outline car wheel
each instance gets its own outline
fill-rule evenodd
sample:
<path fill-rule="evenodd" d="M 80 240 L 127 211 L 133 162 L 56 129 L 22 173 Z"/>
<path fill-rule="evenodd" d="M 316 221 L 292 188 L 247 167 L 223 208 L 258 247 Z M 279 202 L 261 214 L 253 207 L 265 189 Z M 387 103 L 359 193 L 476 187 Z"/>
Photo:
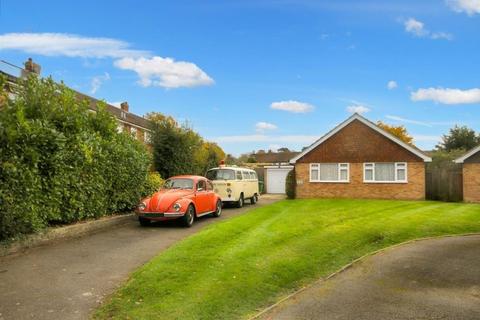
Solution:
<path fill-rule="evenodd" d="M 244 204 L 244 199 L 243 192 L 240 196 L 239 200 L 237 201 L 236 205 L 238 208 L 242 208 Z"/>
<path fill-rule="evenodd" d="M 217 200 L 216 207 L 216 211 L 212 214 L 214 218 L 215 217 L 220 217 L 222 210 L 222 204 L 221 200 Z"/>
<path fill-rule="evenodd" d="M 254 205 L 258 202 L 258 196 L 256 193 L 250 200 L 251 204 Z"/>
<path fill-rule="evenodd" d="M 146 219 L 142 217 L 139 217 L 138 219 L 141 226 L 145 227 L 150 225 L 150 220 Z"/>
<path fill-rule="evenodd" d="M 191 205 L 189 205 L 186 212 L 182 218 L 182 224 L 186 227 L 191 227 L 193 224 L 195 217 L 195 210 L 193 206 Z"/>

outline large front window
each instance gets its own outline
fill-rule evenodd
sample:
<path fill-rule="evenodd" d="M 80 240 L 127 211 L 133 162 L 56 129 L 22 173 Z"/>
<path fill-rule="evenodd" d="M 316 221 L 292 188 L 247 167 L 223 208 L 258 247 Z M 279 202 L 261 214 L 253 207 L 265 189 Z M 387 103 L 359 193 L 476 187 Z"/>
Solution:
<path fill-rule="evenodd" d="M 349 163 L 315 163 L 310 165 L 310 182 L 349 182 Z"/>
<path fill-rule="evenodd" d="M 206 175 L 207 179 L 212 180 L 210 181 L 219 180 L 235 180 L 235 171 L 230 169 L 213 169 L 208 171 Z"/>
<path fill-rule="evenodd" d="M 381 183 L 403 183 L 407 182 L 407 163 L 400 162 L 398 163 L 364 163 L 364 182 Z"/>

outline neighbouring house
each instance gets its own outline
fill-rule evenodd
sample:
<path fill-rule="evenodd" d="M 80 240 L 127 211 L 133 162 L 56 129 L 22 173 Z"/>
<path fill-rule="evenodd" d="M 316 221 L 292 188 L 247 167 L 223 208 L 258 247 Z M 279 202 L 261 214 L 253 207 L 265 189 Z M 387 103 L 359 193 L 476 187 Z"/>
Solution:
<path fill-rule="evenodd" d="M 256 152 L 253 156 L 257 162 L 258 170 L 256 170 L 259 176 L 264 182 L 265 187 L 264 188 L 266 193 L 273 194 L 285 194 L 286 178 L 288 174 L 293 168 L 289 163 L 291 158 L 299 154 L 299 152 L 283 150 L 285 151 L 274 152 L 270 151 L 266 152 Z"/>
<path fill-rule="evenodd" d="M 354 114 L 314 143 L 290 161 L 295 166 L 296 180 L 296 194 L 298 198 L 362 198 L 385 199 L 403 199 L 420 200 L 425 199 L 425 162 L 431 162 L 431 158 L 415 147 L 402 141 L 396 137 L 380 128 L 375 124 L 358 114 Z"/>
<path fill-rule="evenodd" d="M 113 115 L 117 120 L 119 132 L 127 132 L 133 135 L 134 137 L 148 146 L 150 143 L 151 126 L 149 120 L 129 112 L 129 106 L 127 102 L 122 102 L 119 107 L 106 103 L 106 111 Z M 0 64 L 0 74 L 6 76 L 7 80 L 14 85 L 18 82 L 20 78 L 25 77 L 32 73 L 35 74 L 40 75 L 41 67 L 30 58 L 24 63 L 24 69 L 2 60 Z M 86 99 L 89 103 L 89 108 L 92 112 L 96 112 L 97 108 L 97 104 L 101 101 L 97 99 L 79 92 L 70 88 L 70 89 L 74 91 L 79 99 Z"/>
<path fill-rule="evenodd" d="M 463 197 L 464 201 L 469 202 L 480 202 L 480 146 L 479 146 L 471 150 L 461 157 L 455 160 L 455 163 L 462 164 L 463 182 Z"/>

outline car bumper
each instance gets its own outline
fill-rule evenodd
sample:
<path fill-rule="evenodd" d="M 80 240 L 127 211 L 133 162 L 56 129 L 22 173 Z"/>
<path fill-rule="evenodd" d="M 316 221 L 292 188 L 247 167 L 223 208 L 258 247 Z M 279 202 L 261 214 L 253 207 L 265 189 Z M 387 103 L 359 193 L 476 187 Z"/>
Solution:
<path fill-rule="evenodd" d="M 154 220 L 162 220 L 175 219 L 181 217 L 183 217 L 185 213 L 181 212 L 167 212 L 163 213 L 157 212 L 136 212 L 137 216 L 141 217 L 145 219 Z"/>

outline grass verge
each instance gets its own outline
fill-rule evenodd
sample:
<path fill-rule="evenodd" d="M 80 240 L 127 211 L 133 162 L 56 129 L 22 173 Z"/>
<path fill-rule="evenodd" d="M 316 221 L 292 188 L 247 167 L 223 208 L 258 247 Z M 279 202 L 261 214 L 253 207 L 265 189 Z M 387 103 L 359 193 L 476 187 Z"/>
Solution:
<path fill-rule="evenodd" d="M 240 319 L 250 316 L 296 289 L 332 272 L 357 258 L 375 250 L 416 238 L 474 232 L 480 232 L 480 205 L 455 203 L 371 200 L 320 200 L 305 200 L 282 201 L 272 205 L 253 210 L 246 214 L 211 226 L 177 244 L 153 259 L 134 273 L 126 284 L 95 312 L 94 319 Z"/>

